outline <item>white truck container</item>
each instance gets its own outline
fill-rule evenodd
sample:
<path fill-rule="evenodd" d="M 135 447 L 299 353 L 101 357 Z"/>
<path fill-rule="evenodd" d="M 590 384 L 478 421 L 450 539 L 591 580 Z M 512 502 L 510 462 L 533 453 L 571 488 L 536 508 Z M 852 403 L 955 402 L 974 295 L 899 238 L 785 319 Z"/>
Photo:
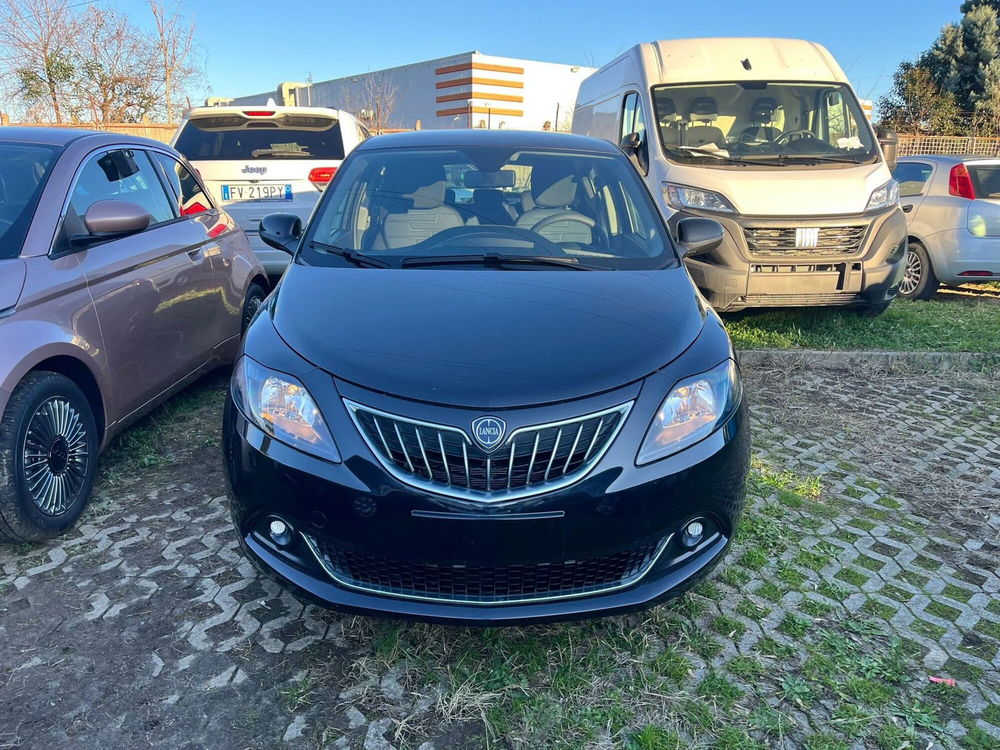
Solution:
<path fill-rule="evenodd" d="M 890 168 L 895 159 L 895 135 L 883 134 L 884 152 L 843 71 L 825 48 L 809 41 L 765 38 L 712 38 L 658 41 L 636 45 L 586 79 L 580 87 L 573 123 L 574 132 L 601 137 L 620 144 L 634 159 L 672 229 L 680 219 L 692 216 L 714 218 L 724 226 L 724 240 L 717 248 L 685 258 L 689 272 L 708 300 L 719 310 L 774 306 L 853 305 L 873 315 L 882 312 L 896 295 L 903 271 L 907 231 Z"/>

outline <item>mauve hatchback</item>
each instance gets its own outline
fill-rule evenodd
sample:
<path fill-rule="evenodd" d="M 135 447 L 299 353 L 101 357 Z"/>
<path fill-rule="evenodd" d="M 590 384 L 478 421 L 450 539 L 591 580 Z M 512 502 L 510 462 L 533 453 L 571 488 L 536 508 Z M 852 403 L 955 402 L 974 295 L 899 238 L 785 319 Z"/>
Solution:
<path fill-rule="evenodd" d="M 622 150 L 602 140 L 564 134 L 469 131 L 423 131 L 372 138 L 354 149 L 325 193 L 303 235 L 293 214 L 265 216 L 260 234 L 276 247 L 299 247 L 279 286 L 248 328 L 226 411 L 224 446 L 238 536 L 251 559 L 299 592 L 337 609 L 476 624 L 571 618 L 648 606 L 689 587 L 713 567 L 729 547 L 743 503 L 750 435 L 739 373 L 723 324 L 696 290 L 646 188 Z M 695 217 L 677 224 L 680 251 L 700 250 L 722 241 L 720 225 Z"/>
<path fill-rule="evenodd" d="M 242 329 L 266 296 L 266 278 L 241 229 L 207 197 L 201 183 L 172 148 L 144 139 L 66 129 L 1 128 L 0 133 L 0 541 L 40 540 L 68 529 L 81 515 L 94 480 L 99 450 L 123 428 L 209 369 L 233 361 Z"/>

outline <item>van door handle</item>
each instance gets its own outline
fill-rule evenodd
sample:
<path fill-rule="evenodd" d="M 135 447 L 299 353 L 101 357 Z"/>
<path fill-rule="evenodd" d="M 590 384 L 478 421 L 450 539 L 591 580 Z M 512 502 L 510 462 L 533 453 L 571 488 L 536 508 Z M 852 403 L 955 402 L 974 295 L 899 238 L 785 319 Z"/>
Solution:
<path fill-rule="evenodd" d="M 901 206 L 904 213 L 909 213 L 911 212 L 913 208 L 913 204 L 906 204 Z"/>

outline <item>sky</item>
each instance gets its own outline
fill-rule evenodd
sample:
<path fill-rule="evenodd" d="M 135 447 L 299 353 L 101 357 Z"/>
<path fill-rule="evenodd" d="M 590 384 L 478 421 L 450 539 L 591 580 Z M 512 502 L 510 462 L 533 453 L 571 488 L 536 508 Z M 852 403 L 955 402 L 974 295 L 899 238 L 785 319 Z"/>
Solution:
<path fill-rule="evenodd" d="M 275 89 L 281 81 L 308 80 L 318 81 L 475 50 L 488 54 L 599 67 L 638 41 L 705 36 L 758 36 L 806 38 L 826 45 L 846 71 L 860 97 L 876 99 L 889 90 L 893 73 L 901 60 L 914 58 L 931 45 L 944 23 L 959 20 L 961 0 L 847 0 L 816 2 L 805 0 L 712 0 L 708 2 L 560 0 L 479 0 L 312 2 L 305 0 L 183 0 L 185 12 L 195 18 L 208 86 L 191 99 L 195 106 L 207 95 L 233 97 Z M 148 23 L 146 0 L 105 0 L 142 23 Z"/>

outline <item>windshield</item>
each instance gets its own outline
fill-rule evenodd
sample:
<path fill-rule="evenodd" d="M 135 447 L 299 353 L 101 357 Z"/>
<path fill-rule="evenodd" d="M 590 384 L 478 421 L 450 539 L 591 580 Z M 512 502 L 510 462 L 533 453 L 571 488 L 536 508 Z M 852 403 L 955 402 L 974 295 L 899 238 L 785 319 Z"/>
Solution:
<path fill-rule="evenodd" d="M 55 160 L 58 149 L 53 147 L 0 142 L 0 258 L 13 258 L 20 254 L 23 242 L 50 167 Z"/>
<path fill-rule="evenodd" d="M 344 158 L 344 149 L 339 120 L 330 117 L 310 115 L 285 115 L 272 119 L 251 119 L 238 114 L 224 114 L 216 116 L 198 117 L 187 121 L 178 136 L 175 148 L 191 161 L 270 159 L 317 159 L 338 160 Z"/>
<path fill-rule="evenodd" d="M 320 205 L 298 261 L 311 265 L 343 265 L 346 250 L 354 264 L 411 267 L 425 266 L 481 267 L 487 255 L 497 269 L 554 270 L 560 267 L 594 269 L 654 269 L 678 262 L 643 184 L 624 156 L 573 152 L 487 147 L 380 150 L 356 152 L 348 159 Z"/>
<path fill-rule="evenodd" d="M 877 151 L 871 129 L 852 91 L 845 84 L 825 83 L 743 82 L 711 84 L 655 86 L 652 91 L 661 144 L 670 159 L 688 163 L 732 163 L 781 165 L 791 163 L 860 163 L 877 159 Z"/>

